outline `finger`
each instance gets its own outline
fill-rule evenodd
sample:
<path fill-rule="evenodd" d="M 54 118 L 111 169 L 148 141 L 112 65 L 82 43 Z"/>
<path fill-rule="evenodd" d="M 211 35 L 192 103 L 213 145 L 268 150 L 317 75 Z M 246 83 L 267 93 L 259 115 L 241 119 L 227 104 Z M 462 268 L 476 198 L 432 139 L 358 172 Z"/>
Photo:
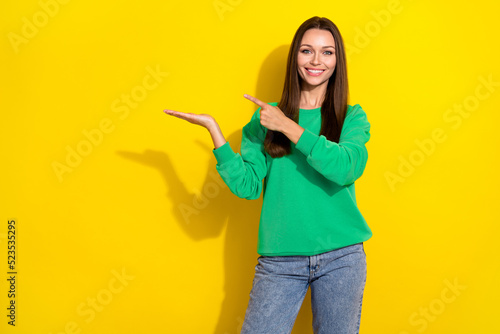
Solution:
<path fill-rule="evenodd" d="M 262 108 L 263 108 L 268 104 L 266 103 L 265 103 L 254 97 L 247 94 L 244 94 L 244 97 L 260 106 Z"/>
<path fill-rule="evenodd" d="M 192 120 L 194 117 L 195 116 L 191 113 L 187 113 L 171 110 L 167 109 L 163 111 L 170 115 L 186 120 Z"/>
<path fill-rule="evenodd" d="M 174 110 L 166 109 L 165 108 L 164 112 L 170 115 L 178 115 L 182 113 Z"/>
<path fill-rule="evenodd" d="M 190 114 L 182 112 L 181 112 L 173 110 L 165 109 L 164 112 L 170 115 L 178 117 L 185 117 Z"/>

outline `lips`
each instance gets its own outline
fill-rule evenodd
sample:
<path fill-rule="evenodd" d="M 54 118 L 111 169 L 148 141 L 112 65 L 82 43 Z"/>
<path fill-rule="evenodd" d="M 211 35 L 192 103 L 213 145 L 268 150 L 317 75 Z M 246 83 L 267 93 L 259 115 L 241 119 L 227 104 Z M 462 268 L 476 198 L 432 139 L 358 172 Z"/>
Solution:
<path fill-rule="evenodd" d="M 322 69 L 306 68 L 306 71 L 309 75 L 314 76 L 318 76 L 322 74 L 322 73 L 326 70 Z"/>

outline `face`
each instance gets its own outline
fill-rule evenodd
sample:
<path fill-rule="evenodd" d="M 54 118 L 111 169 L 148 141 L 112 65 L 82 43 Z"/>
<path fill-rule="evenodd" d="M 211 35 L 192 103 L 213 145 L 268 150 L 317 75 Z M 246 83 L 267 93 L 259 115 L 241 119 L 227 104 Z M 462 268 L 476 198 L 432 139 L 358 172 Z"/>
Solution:
<path fill-rule="evenodd" d="M 336 64 L 335 43 L 333 36 L 329 31 L 320 29 L 309 29 L 304 34 L 300 44 L 297 59 L 298 71 L 300 76 L 303 80 L 302 85 L 312 86 L 327 85 L 329 79 L 334 72 Z"/>

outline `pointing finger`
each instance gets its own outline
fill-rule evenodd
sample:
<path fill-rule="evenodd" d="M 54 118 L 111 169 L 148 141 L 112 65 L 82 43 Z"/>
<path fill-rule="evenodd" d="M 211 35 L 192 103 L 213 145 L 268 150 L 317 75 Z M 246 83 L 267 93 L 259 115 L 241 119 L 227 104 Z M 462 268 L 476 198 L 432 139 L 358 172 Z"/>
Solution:
<path fill-rule="evenodd" d="M 260 106 L 262 108 L 264 108 L 267 104 L 263 102 L 258 99 L 247 94 L 244 94 L 244 97 Z"/>

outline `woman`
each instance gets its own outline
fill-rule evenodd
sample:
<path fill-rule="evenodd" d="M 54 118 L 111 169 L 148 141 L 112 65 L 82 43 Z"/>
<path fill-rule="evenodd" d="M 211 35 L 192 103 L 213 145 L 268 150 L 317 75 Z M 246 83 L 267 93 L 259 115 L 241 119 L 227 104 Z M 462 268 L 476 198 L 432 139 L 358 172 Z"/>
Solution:
<path fill-rule="evenodd" d="M 370 123 L 359 104 L 347 105 L 348 85 L 344 44 L 338 28 L 328 19 L 315 16 L 305 21 L 296 32 L 289 51 L 284 89 L 279 103 L 265 103 L 249 95 L 243 95 L 259 107 L 242 131 L 241 155 L 234 152 L 224 137 L 215 119 L 211 115 L 164 110 L 168 114 L 208 128 L 213 140 L 218 172 L 233 193 L 242 198 L 257 199 L 264 192 L 258 239 L 258 260 L 249 301 L 241 333 L 290 333 L 305 295 L 310 285 L 314 333 L 359 333 L 362 301 L 366 279 L 366 258 L 363 243 L 371 237 L 372 233 L 356 204 L 354 183 L 362 174 L 366 166 L 368 154 L 365 145 L 370 137 Z"/>

